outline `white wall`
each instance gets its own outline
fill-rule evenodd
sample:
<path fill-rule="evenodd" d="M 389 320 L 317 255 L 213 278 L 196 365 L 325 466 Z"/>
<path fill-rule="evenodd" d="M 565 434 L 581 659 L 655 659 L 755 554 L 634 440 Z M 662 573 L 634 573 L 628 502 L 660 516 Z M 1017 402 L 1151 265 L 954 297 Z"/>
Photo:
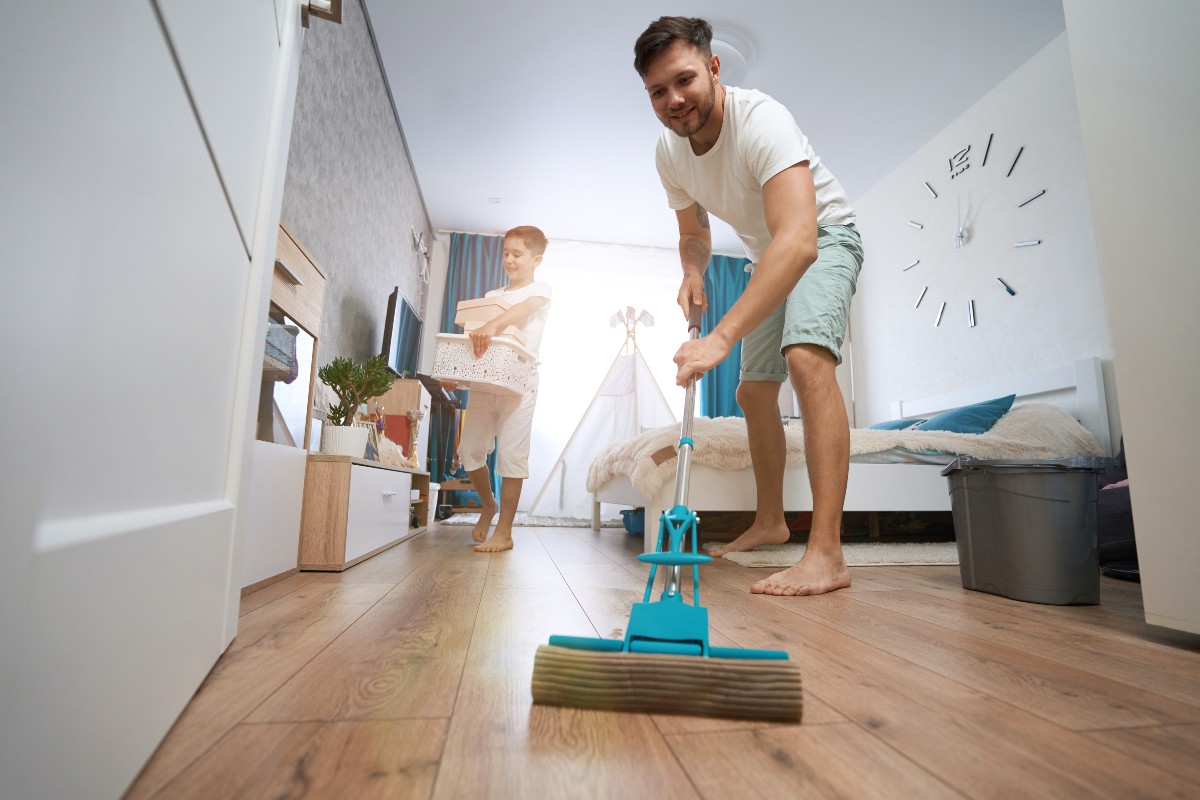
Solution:
<path fill-rule="evenodd" d="M 1133 509 L 1146 621 L 1200 634 L 1200 537 L 1195 528 L 1194 473 L 1185 459 L 1200 446 L 1200 427 L 1195 422 L 1195 400 L 1200 393 L 1197 351 L 1200 335 L 1195 305 L 1200 289 L 1195 232 L 1200 206 L 1195 187 L 1200 165 L 1194 138 L 1200 127 L 1200 56 L 1193 33 L 1200 28 L 1200 7 L 1192 0 L 1133 3 L 1110 0 L 1066 0 L 1065 7 L 1107 306 L 1114 342 L 1114 370 L 1122 402 Z"/>
<path fill-rule="evenodd" d="M 889 403 L 1001 380 L 1015 374 L 1063 365 L 1083 357 L 1098 356 L 1105 361 L 1115 439 L 1120 435 L 1111 383 L 1111 346 L 1105 314 L 1067 42 L 1063 34 L 1037 54 L 856 202 L 867 256 L 852 311 L 856 423 L 860 428 L 890 417 Z M 959 201 L 971 207 L 971 241 L 958 251 L 953 243 Z M 970 144 L 969 169 L 952 179 L 949 158 Z M 976 327 L 969 327 L 967 303 L 974 300 Z M 1016 248 L 1013 243 L 1040 238 L 1040 246 Z M 1018 293 L 1009 297 L 996 278 L 1007 281 Z M 1047 193 L 1021 209 L 1016 206 L 1044 189 Z M 939 327 L 933 323 L 943 300 L 947 304 Z M 1010 177 L 1005 177 L 1020 147 L 1024 148 Z M 982 161 L 990 134 L 994 134 L 986 165 Z M 935 200 L 923 185 L 926 180 L 940 194 Z M 925 285 L 929 288 L 918 309 L 913 306 Z M 911 219 L 925 225 L 919 230 L 907 224 Z"/>

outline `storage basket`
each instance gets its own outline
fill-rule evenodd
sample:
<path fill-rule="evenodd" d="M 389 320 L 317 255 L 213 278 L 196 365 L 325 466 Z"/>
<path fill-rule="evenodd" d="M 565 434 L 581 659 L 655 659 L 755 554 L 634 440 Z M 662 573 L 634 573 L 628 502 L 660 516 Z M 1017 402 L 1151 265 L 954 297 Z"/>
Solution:
<path fill-rule="evenodd" d="M 450 381 L 473 391 L 513 395 L 522 395 L 533 389 L 536 384 L 536 358 L 513 340 L 494 336 L 487 351 L 479 358 L 475 357 L 470 337 L 464 334 L 438 334 L 431 376 L 437 380 Z"/>

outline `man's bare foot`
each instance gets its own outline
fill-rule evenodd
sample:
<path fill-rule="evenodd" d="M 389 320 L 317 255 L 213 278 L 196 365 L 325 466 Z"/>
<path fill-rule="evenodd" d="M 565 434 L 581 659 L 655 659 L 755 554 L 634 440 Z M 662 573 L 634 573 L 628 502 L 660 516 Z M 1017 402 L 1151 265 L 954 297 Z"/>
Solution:
<path fill-rule="evenodd" d="M 782 544 L 788 541 L 790 534 L 785 524 L 775 527 L 768 528 L 755 522 L 751 527 L 731 542 L 710 550 L 708 554 L 715 558 L 730 552 L 745 552 L 761 545 L 776 544 Z"/>
<path fill-rule="evenodd" d="M 498 505 L 493 500 L 492 503 L 483 505 L 480 510 L 479 519 L 473 528 L 472 533 L 472 537 L 473 541 L 480 543 L 484 542 L 488 535 L 492 520 L 498 510 Z"/>
<path fill-rule="evenodd" d="M 506 531 L 502 531 L 498 528 L 487 541 L 474 547 L 475 552 L 497 552 L 512 549 L 513 545 L 511 530 Z"/>
<path fill-rule="evenodd" d="M 851 586 L 851 575 L 843 560 L 839 547 L 836 554 L 808 548 L 799 562 L 791 567 L 754 584 L 750 588 L 751 593 L 784 596 L 817 595 Z"/>

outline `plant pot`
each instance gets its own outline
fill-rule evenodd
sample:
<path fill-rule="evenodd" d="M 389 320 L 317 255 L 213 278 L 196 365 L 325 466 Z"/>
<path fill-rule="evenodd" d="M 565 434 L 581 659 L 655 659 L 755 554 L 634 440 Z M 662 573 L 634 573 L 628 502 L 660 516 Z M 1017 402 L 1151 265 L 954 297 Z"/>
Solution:
<path fill-rule="evenodd" d="M 330 455 L 340 455 L 361 458 L 365 456 L 369 432 L 367 428 L 358 426 L 325 425 L 322 429 L 321 444 L 321 452 Z"/>

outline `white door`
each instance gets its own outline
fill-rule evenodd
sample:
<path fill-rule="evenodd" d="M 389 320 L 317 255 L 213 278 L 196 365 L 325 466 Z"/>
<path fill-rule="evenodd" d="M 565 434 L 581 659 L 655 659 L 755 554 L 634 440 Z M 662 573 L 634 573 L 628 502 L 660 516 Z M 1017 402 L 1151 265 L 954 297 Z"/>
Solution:
<path fill-rule="evenodd" d="M 211 141 L 205 141 L 203 109 L 189 91 L 155 6 L 143 1 L 26 3 L 6 9 L 0 33 L 0 485 L 0 796 L 116 798 L 125 790 L 230 640 L 240 574 L 234 535 L 243 485 L 254 384 L 248 368 L 264 281 L 255 231 L 246 230 L 245 191 L 233 198 Z M 275 82 L 287 84 L 272 0 L 256 0 L 266 13 Z M 281 184 L 276 147 L 259 156 L 258 180 Z M 265 182 L 258 208 L 279 210 Z M 269 239 L 264 252 L 273 252 L 275 225 L 263 223 Z"/>

